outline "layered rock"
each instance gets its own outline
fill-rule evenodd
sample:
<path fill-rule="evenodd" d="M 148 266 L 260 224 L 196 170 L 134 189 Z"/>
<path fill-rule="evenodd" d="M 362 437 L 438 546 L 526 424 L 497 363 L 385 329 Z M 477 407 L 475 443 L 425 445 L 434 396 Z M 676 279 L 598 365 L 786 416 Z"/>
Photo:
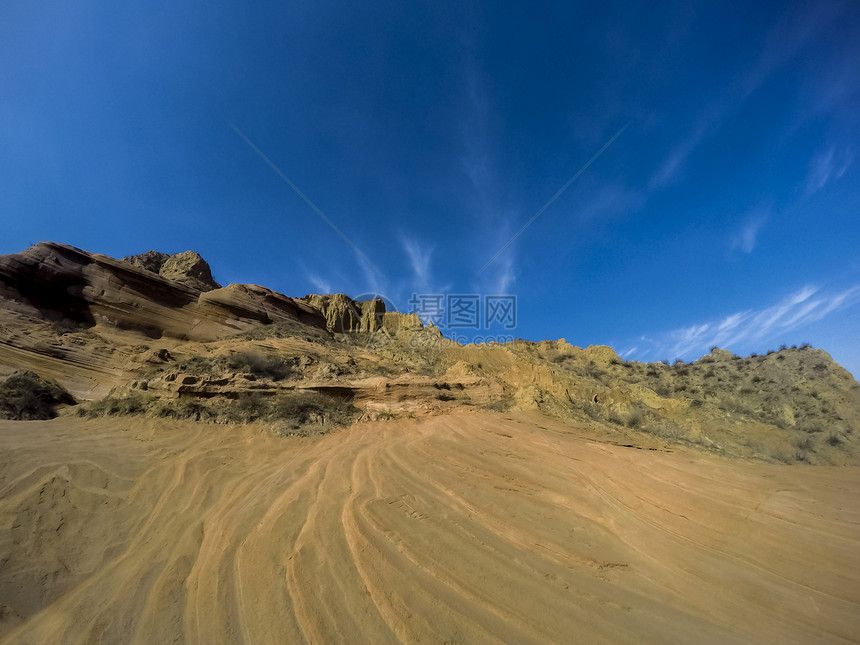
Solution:
<path fill-rule="evenodd" d="M 324 328 L 325 321 L 319 312 L 302 302 L 265 288 L 252 285 L 232 285 L 215 288 L 207 265 L 195 252 L 166 257 L 153 251 L 132 261 L 120 261 L 61 244 L 42 242 L 21 253 L 0 256 L 0 295 L 4 308 L 71 327 L 86 328 L 98 325 L 139 332 L 151 338 L 167 337 L 196 340 L 209 340 L 247 330 L 256 326 L 290 320 Z M 158 275 L 147 267 L 160 266 Z M 169 279 L 164 274 L 183 279 Z"/>

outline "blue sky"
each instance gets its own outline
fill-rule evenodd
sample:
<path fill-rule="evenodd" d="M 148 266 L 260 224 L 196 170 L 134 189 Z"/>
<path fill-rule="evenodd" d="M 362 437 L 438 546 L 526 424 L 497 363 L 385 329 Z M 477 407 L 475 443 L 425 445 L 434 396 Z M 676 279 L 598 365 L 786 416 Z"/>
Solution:
<path fill-rule="evenodd" d="M 326 291 L 382 294 L 406 311 L 411 293 L 514 294 L 518 299 L 517 337 L 612 345 L 628 359 L 697 358 L 715 344 L 743 354 L 805 341 L 826 349 L 856 375 L 860 374 L 860 37 L 860 4 L 846 2 L 482 3 L 440 3 L 226 2 L 68 3 L 11 0 L 0 9 L 0 253 L 16 252 L 40 240 L 55 240 L 117 257 L 149 250 L 197 250 L 209 261 L 219 282 L 257 282 L 292 295 Z M 478 276 L 479 270 L 574 176 L 575 180 Z M 621 130 L 618 136 L 586 169 L 582 167 Z"/>

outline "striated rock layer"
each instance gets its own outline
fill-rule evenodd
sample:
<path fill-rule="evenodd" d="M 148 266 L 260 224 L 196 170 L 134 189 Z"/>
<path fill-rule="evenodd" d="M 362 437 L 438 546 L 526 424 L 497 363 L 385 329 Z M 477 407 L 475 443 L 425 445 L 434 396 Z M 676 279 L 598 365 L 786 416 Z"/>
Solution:
<path fill-rule="evenodd" d="M 74 328 L 100 326 L 139 332 L 151 338 L 169 337 L 192 340 L 208 340 L 264 324 L 293 320 L 322 328 L 326 324 L 320 313 L 302 302 L 263 287 L 233 284 L 221 289 L 211 278 L 208 266 L 196 253 L 185 253 L 167 257 L 153 252 L 121 261 L 61 244 L 42 242 L 21 253 L 0 257 L 0 297 L 10 310 Z M 159 275 L 152 270 L 158 266 Z"/>

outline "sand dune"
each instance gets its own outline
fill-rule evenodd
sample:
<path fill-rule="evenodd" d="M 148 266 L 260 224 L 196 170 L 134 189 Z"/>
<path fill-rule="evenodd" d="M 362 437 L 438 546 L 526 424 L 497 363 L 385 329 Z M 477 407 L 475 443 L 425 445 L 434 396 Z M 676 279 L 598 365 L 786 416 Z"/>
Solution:
<path fill-rule="evenodd" d="M 5 643 L 559 642 L 856 642 L 860 629 L 860 470 L 853 468 L 782 466 L 732 461 L 674 447 L 671 452 L 613 445 L 583 427 L 537 415 L 460 412 L 426 419 L 363 423 L 319 439 L 277 438 L 260 428 L 128 419 L 0 422 L 0 636 Z"/>

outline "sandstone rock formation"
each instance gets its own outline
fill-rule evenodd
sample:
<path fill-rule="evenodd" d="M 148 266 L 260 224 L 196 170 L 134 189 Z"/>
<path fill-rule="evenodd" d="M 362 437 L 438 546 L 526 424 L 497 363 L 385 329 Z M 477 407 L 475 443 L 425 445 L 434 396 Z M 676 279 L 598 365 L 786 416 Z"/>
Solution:
<path fill-rule="evenodd" d="M 411 331 L 421 329 L 423 326 L 417 314 L 403 314 L 399 312 L 387 312 L 384 301 L 380 298 L 357 302 L 344 294 L 333 294 L 319 295 L 313 294 L 304 296 L 301 300 L 322 313 L 326 320 L 326 326 L 329 331 L 337 333 L 366 332 L 375 332 L 383 329 L 389 334 L 393 335 L 401 331 Z"/>
<path fill-rule="evenodd" d="M 162 277 L 185 285 L 201 291 L 209 291 L 222 288 L 212 277 L 210 266 L 197 252 L 189 251 L 171 255 L 151 250 L 143 254 L 125 257 L 121 260 L 146 270 L 158 274 Z"/>
<path fill-rule="evenodd" d="M 232 285 L 222 288 L 212 281 L 208 266 L 196 253 L 185 253 L 168 257 L 152 252 L 126 262 L 87 252 L 67 245 L 43 242 L 19 254 L 0 256 L 0 296 L 9 310 L 74 328 L 104 327 L 138 332 L 150 338 L 168 337 L 197 340 L 211 339 L 249 329 L 257 325 L 293 320 L 319 327 L 324 327 L 324 320 L 318 312 L 304 303 L 262 287 L 251 285 Z M 160 275 L 145 267 L 159 266 Z"/>
<path fill-rule="evenodd" d="M 297 300 L 261 286 L 236 284 L 206 290 L 189 280 L 167 279 L 164 274 L 205 280 L 209 268 L 195 253 L 172 256 L 151 252 L 120 261 L 64 245 L 43 242 L 22 253 L 0 256 L 0 328 L 0 375 L 23 367 L 59 384 L 79 399 L 147 396 L 158 409 L 174 413 L 173 400 L 198 401 L 189 407 L 199 418 L 234 419 L 229 403 L 272 398 L 310 391 L 354 404 L 366 415 L 435 413 L 453 406 L 532 409 L 554 416 L 696 446 L 702 450 L 783 462 L 846 463 L 854 459 L 860 434 L 860 385 L 824 351 L 803 347 L 744 358 L 716 348 L 693 364 L 646 364 L 624 360 L 606 346 L 577 347 L 564 340 L 463 346 L 445 338 L 435 326 L 423 326 L 417 315 L 388 311 L 382 298 L 357 301 L 343 294 L 309 295 Z"/>

